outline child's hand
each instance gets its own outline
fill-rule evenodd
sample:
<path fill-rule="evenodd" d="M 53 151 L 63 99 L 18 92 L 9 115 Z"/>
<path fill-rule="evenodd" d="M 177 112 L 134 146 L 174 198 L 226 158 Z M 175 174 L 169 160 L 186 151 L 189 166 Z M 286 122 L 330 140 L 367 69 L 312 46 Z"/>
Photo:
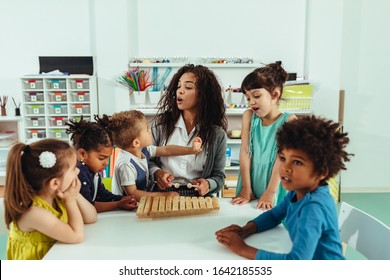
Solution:
<path fill-rule="evenodd" d="M 257 204 L 256 208 L 258 209 L 269 210 L 273 208 L 273 203 L 275 195 L 275 192 L 265 191 L 260 198 Z"/>
<path fill-rule="evenodd" d="M 160 169 L 156 171 L 154 177 L 155 175 L 155 181 L 158 187 L 162 190 L 164 190 L 170 187 L 170 185 L 174 178 L 174 176 L 168 172 L 163 171 L 165 170 Z"/>
<path fill-rule="evenodd" d="M 119 206 L 117 206 L 121 209 L 130 210 L 136 209 L 137 207 L 137 199 L 133 196 L 124 196 L 119 202 Z"/>
<path fill-rule="evenodd" d="M 224 232 L 228 232 L 228 231 L 237 233 L 240 237 L 242 237 L 241 233 L 243 232 L 243 228 L 242 227 L 235 224 L 233 224 L 229 226 L 219 230 L 215 233 L 218 236 L 220 233 Z"/>
<path fill-rule="evenodd" d="M 75 201 L 80 191 L 81 187 L 81 183 L 79 179 L 77 178 L 75 178 L 72 182 L 71 184 L 65 192 L 61 192 L 58 188 L 57 192 L 57 196 L 63 200 L 65 202 L 71 201 L 73 200 Z"/>
<path fill-rule="evenodd" d="M 200 137 L 195 137 L 194 141 L 192 142 L 193 152 L 195 154 L 197 154 L 202 151 L 201 147 L 202 143 L 202 141 Z"/>
<path fill-rule="evenodd" d="M 255 198 L 252 192 L 248 193 L 241 191 L 241 193 L 237 196 L 233 198 L 232 199 L 230 203 L 234 205 L 236 204 L 239 205 L 243 205 L 248 203 Z"/>
<path fill-rule="evenodd" d="M 239 235 L 237 232 L 231 231 L 218 231 L 216 235 L 216 240 L 217 238 L 218 242 L 222 244 L 235 253 L 242 256 L 246 255 L 247 248 L 249 248 L 248 246 Z"/>

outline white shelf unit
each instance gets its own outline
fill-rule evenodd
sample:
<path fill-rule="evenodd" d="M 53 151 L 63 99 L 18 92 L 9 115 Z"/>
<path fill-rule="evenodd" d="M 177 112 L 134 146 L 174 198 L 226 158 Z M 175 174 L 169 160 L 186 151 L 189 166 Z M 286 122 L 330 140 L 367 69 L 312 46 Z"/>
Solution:
<path fill-rule="evenodd" d="M 69 141 L 69 137 L 66 133 L 66 123 L 70 120 L 78 120 L 82 116 L 87 120 L 93 120 L 93 115 L 98 114 L 96 76 L 81 75 L 59 76 L 46 76 L 38 75 L 36 76 L 25 76 L 21 78 L 23 99 L 22 113 L 24 128 L 24 137 L 27 142 L 37 139 L 54 138 Z"/>
<path fill-rule="evenodd" d="M 17 116 L 13 117 L 14 116 L 0 116 L 0 185 L 4 185 L 5 179 L 6 161 L 8 156 L 8 152 L 13 144 L 19 141 L 23 141 L 22 118 Z"/>
<path fill-rule="evenodd" d="M 232 103 L 241 105 L 246 104 L 246 100 L 241 92 L 230 92 L 226 90 L 230 87 L 235 88 L 239 88 L 244 77 L 256 68 L 264 66 L 264 65 L 256 63 L 240 64 L 229 63 L 223 64 L 213 63 L 211 64 L 202 64 L 213 71 L 221 83 L 226 104 Z M 133 68 L 138 67 L 144 70 L 150 70 L 151 74 L 154 67 L 162 71 L 159 75 L 164 74 L 167 68 L 172 68 L 170 75 L 166 78 L 166 83 L 168 83 L 177 70 L 185 64 L 181 63 L 130 63 L 128 67 Z M 228 130 L 241 130 L 242 123 L 241 119 L 244 112 L 247 108 L 227 108 L 226 113 L 228 121 Z M 232 139 L 228 138 L 227 145 L 231 147 L 231 160 L 235 162 L 239 162 L 239 153 L 241 145 L 241 139 Z M 228 166 L 225 168 L 226 176 L 232 185 L 239 171 L 239 166 Z M 140 107 L 139 110 L 142 111 L 147 117 L 149 121 L 157 112 L 157 108 L 148 108 Z M 295 114 L 310 114 L 311 110 L 308 108 L 304 110 L 296 109 L 291 107 L 285 109 L 281 108 L 281 111 L 288 111 Z M 285 84 L 291 85 L 294 84 L 294 81 L 290 81 Z M 298 84 L 304 84 L 306 81 L 301 80 Z M 311 97 L 303 102 L 310 102 Z"/>

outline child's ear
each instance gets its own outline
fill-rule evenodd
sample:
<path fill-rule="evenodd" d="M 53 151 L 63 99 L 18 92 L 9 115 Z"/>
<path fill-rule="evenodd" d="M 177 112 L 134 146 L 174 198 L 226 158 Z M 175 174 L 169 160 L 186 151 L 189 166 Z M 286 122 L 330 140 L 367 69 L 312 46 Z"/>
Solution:
<path fill-rule="evenodd" d="M 83 161 L 87 156 L 87 154 L 88 154 L 86 150 L 82 148 L 81 148 L 77 150 L 77 157 L 79 161 Z"/>
<path fill-rule="evenodd" d="M 329 172 L 328 168 L 325 168 L 327 169 L 318 176 L 318 177 L 320 181 L 324 179 L 328 176 Z"/>
<path fill-rule="evenodd" d="M 138 138 L 135 138 L 132 142 L 132 146 L 136 148 L 138 148 L 140 145 L 141 144 Z"/>
<path fill-rule="evenodd" d="M 277 100 L 275 101 L 279 100 L 280 96 L 281 96 L 281 92 L 279 87 L 278 87 L 274 89 L 271 95 L 273 100 Z"/>
<path fill-rule="evenodd" d="M 58 190 L 60 187 L 60 180 L 57 178 L 52 178 L 49 182 L 48 184 L 50 189 L 54 191 Z"/>

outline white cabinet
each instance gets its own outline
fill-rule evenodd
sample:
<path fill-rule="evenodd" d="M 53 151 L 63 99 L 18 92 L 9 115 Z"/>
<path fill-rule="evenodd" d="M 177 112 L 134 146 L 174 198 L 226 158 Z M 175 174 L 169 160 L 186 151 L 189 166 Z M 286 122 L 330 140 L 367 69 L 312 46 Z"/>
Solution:
<path fill-rule="evenodd" d="M 8 152 L 13 144 L 19 141 L 23 141 L 23 133 L 21 121 L 22 121 L 21 117 L 0 116 L 0 185 L 4 185 L 5 179 L 6 161 L 8 156 Z"/>
<path fill-rule="evenodd" d="M 26 76 L 21 78 L 23 97 L 23 101 L 22 112 L 24 128 L 24 138 L 28 141 L 36 139 L 51 138 L 55 138 L 69 141 L 69 137 L 66 133 L 66 128 L 65 123 L 73 119 L 78 120 L 82 116 L 87 120 L 93 120 L 93 115 L 98 113 L 97 106 L 96 76 L 80 75 L 72 75 L 70 76 Z"/>

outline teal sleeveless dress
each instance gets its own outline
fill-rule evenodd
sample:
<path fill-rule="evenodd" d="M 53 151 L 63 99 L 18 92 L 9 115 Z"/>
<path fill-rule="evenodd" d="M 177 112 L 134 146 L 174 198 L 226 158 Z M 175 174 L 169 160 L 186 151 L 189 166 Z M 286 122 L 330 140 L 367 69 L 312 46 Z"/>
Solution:
<path fill-rule="evenodd" d="M 268 126 L 262 126 L 262 119 L 255 114 L 253 114 L 250 127 L 249 148 L 249 152 L 251 156 L 251 169 L 250 174 L 252 190 L 255 197 L 259 199 L 266 189 L 270 180 L 274 163 L 277 155 L 276 134 L 278 130 L 287 120 L 290 114 L 288 113 L 282 113 L 275 122 Z M 281 182 L 277 189 L 275 197 L 274 205 L 277 205 L 282 200 L 286 193 L 282 186 Z M 242 187 L 241 173 L 239 173 L 236 190 L 236 195 L 240 194 Z"/>

